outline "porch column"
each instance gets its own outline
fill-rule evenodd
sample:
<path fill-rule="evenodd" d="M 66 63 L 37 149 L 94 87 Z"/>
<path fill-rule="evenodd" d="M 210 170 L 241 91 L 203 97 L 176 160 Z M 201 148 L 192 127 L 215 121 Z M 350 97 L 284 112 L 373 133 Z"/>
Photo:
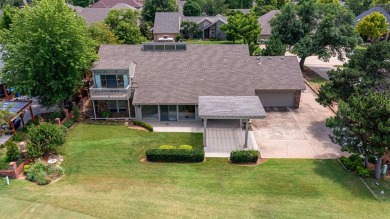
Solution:
<path fill-rule="evenodd" d="M 12 133 L 15 134 L 16 134 L 15 126 L 14 125 L 14 121 L 11 121 L 10 126 L 11 124 Z"/>
<path fill-rule="evenodd" d="M 207 119 L 203 119 L 203 146 L 206 147 L 207 147 L 206 143 L 206 139 L 207 135 L 206 137 L 207 125 Z"/>
<path fill-rule="evenodd" d="M 245 139 L 244 149 L 245 148 L 249 147 L 247 146 L 248 140 L 248 129 L 249 119 L 247 119 L 246 122 Z"/>
<path fill-rule="evenodd" d="M 239 124 L 239 128 L 242 128 L 242 119 L 240 119 Z"/>
<path fill-rule="evenodd" d="M 96 111 L 94 101 L 93 99 L 92 101 L 94 113 L 94 117 L 96 122 Z"/>
<path fill-rule="evenodd" d="M 130 106 L 130 101 L 128 99 L 128 113 L 129 119 L 131 117 Z"/>
<path fill-rule="evenodd" d="M 25 127 L 24 116 L 24 112 L 22 112 L 20 116 L 23 127 Z"/>
<path fill-rule="evenodd" d="M 28 109 L 30 113 L 31 119 L 33 122 L 34 120 L 34 116 L 31 105 Z"/>

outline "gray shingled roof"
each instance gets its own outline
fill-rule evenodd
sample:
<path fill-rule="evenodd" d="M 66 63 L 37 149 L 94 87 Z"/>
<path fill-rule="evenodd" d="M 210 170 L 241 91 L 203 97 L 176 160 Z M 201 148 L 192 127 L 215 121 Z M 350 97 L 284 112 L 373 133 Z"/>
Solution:
<path fill-rule="evenodd" d="M 180 13 L 176 12 L 157 12 L 155 15 L 155 19 L 154 24 L 153 33 L 179 33 L 180 31 Z"/>
<path fill-rule="evenodd" d="M 101 45 L 99 52 L 100 60 L 94 63 L 94 69 L 121 69 L 128 68 L 131 61 L 136 63 L 134 82 L 135 94 L 133 101 L 134 105 L 149 104 L 197 104 L 199 96 L 255 96 L 255 90 L 305 90 L 305 85 L 296 57 L 274 57 L 270 59 L 266 57 L 261 57 L 261 65 L 255 58 L 248 55 L 248 45 L 201 45 L 189 44 L 186 51 L 141 51 L 142 45 Z"/>
<path fill-rule="evenodd" d="M 109 8 L 86 8 L 80 12 L 78 12 L 79 15 L 83 17 L 88 25 L 90 25 L 96 22 L 102 21 L 106 18 L 108 14 L 111 9 Z"/>
<path fill-rule="evenodd" d="M 200 23 L 207 19 L 208 20 L 213 23 L 218 22 L 216 21 L 220 20 L 226 23 L 227 23 L 227 17 L 225 16 L 217 15 L 215 16 L 184 16 L 180 19 L 184 20 L 191 21 L 199 24 Z"/>
<path fill-rule="evenodd" d="M 263 15 L 258 18 L 258 21 L 261 26 L 261 28 L 262 30 L 260 35 L 268 36 L 271 35 L 272 28 L 270 24 L 271 19 L 278 13 L 281 12 L 278 10 L 273 10 Z"/>
<path fill-rule="evenodd" d="M 249 14 L 250 13 L 250 9 L 231 9 L 229 10 L 239 11 L 243 13 L 245 16 L 245 14 Z"/>
<path fill-rule="evenodd" d="M 384 8 L 380 7 L 374 7 L 364 12 L 357 16 L 356 15 L 355 22 L 356 22 L 355 25 L 357 25 L 357 23 L 361 21 L 364 17 L 374 12 L 379 12 L 385 16 L 387 20 L 388 24 L 388 28 L 390 29 L 390 15 Z"/>
<path fill-rule="evenodd" d="M 143 5 L 142 3 L 135 0 L 100 0 L 89 7 L 91 8 L 111 8 L 117 4 L 120 3 L 124 3 L 138 9 L 140 9 Z"/>

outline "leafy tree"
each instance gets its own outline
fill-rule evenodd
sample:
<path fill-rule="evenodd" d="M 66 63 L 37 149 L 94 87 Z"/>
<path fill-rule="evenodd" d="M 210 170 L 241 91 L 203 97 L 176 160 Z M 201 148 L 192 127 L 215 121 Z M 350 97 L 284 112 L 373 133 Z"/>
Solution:
<path fill-rule="evenodd" d="M 318 0 L 319 3 L 324 4 L 339 4 L 340 3 L 339 0 Z"/>
<path fill-rule="evenodd" d="M 94 2 L 91 0 L 72 0 L 70 1 L 74 4 L 73 5 L 77 6 L 86 7 L 92 4 Z"/>
<path fill-rule="evenodd" d="M 98 46 L 102 44 L 118 44 L 121 42 L 117 39 L 119 38 L 112 32 L 111 27 L 106 24 L 102 22 L 97 22 L 93 24 L 88 28 L 88 31 L 91 37 L 96 43 Z"/>
<path fill-rule="evenodd" d="M 205 0 L 203 1 L 201 6 L 204 13 L 205 12 L 207 15 L 212 16 L 219 14 L 225 14 L 228 10 L 228 6 L 225 2 L 225 0 Z"/>
<path fill-rule="evenodd" d="M 221 26 L 221 30 L 225 33 L 227 38 L 232 41 L 241 40 L 249 46 L 251 56 L 256 49 L 257 45 L 257 39 L 261 31 L 260 25 L 258 24 L 257 17 L 250 14 L 244 15 L 239 13 L 228 17 L 228 23 Z"/>
<path fill-rule="evenodd" d="M 248 9 L 252 7 L 253 1 L 251 0 L 226 0 L 226 2 L 225 2 L 228 6 L 229 9 Z"/>
<path fill-rule="evenodd" d="M 198 36 L 199 32 L 199 25 L 197 23 L 190 21 L 182 21 L 181 26 L 183 29 L 184 35 L 189 38 L 196 37 Z"/>
<path fill-rule="evenodd" d="M 131 9 L 115 9 L 110 11 L 108 15 L 104 21 L 113 31 L 113 33 L 117 36 L 119 40 L 126 44 L 137 44 L 145 41 L 144 37 L 141 34 L 140 28 L 139 28 L 137 23 L 139 15 L 138 11 L 135 11 Z"/>
<path fill-rule="evenodd" d="M 346 0 L 345 6 L 351 10 L 352 10 L 355 15 L 358 15 L 367 10 L 372 6 L 373 2 L 373 0 Z"/>
<path fill-rule="evenodd" d="M 341 101 L 336 116 L 329 119 L 328 118 L 327 125 L 333 129 L 333 136 L 331 137 L 334 142 L 342 146 L 343 149 L 352 152 L 360 151 L 360 154 L 366 155 L 372 155 L 376 157 L 375 174 L 375 179 L 380 179 L 382 162 L 382 158 L 385 152 L 389 151 L 388 147 L 390 143 L 390 95 L 388 92 L 380 93 L 373 93 L 371 92 L 365 95 L 354 95 L 346 102 Z"/>
<path fill-rule="evenodd" d="M 289 0 L 255 0 L 256 4 L 256 6 L 260 7 L 260 8 L 268 6 L 266 7 L 268 7 L 272 6 L 278 9 L 280 9 L 284 7 L 284 6 L 292 1 Z"/>
<path fill-rule="evenodd" d="M 322 60 L 328 61 L 331 56 L 337 55 L 339 60 L 343 61 L 346 55 L 351 53 L 361 39 L 354 31 L 354 17 L 352 13 L 339 4 L 320 4 L 314 0 L 307 0 L 305 1 L 300 1 L 298 5 L 289 4 L 284 7 L 279 15 L 271 21 L 272 28 L 272 35 L 279 38 L 282 42 L 290 47 L 300 58 L 300 66 L 302 70 L 307 56 L 317 55 Z"/>
<path fill-rule="evenodd" d="M 23 5 L 23 0 L 1 0 L 0 3 L 0 8 L 4 8 L 8 5 L 11 6 L 18 7 Z"/>
<path fill-rule="evenodd" d="M 274 5 L 270 5 L 260 6 L 256 5 L 251 9 L 251 13 L 259 17 L 273 10 L 277 10 L 277 7 L 273 6 Z"/>
<path fill-rule="evenodd" d="M 271 37 L 266 43 L 266 48 L 262 51 L 262 55 L 265 56 L 284 56 L 286 51 L 286 45 L 283 44 L 280 39 L 273 37 Z"/>
<path fill-rule="evenodd" d="M 5 28 L 5 29 L 9 29 L 12 22 L 13 18 L 14 17 L 17 12 L 18 14 L 19 9 L 15 7 L 8 5 L 6 5 L 3 10 L 3 14 L 1 15 L 0 16 L 0 29 Z"/>
<path fill-rule="evenodd" d="M 183 14 L 186 16 L 200 16 L 201 14 L 201 10 L 202 10 L 200 6 L 196 1 L 191 0 L 184 2 L 183 10 Z"/>
<path fill-rule="evenodd" d="M 148 22 L 143 22 L 140 26 L 139 25 L 142 36 L 146 38 L 147 40 L 151 40 L 152 38 L 152 34 L 151 29 L 153 25 L 152 23 Z"/>
<path fill-rule="evenodd" d="M 93 46 L 93 42 L 88 36 L 85 21 L 66 6 L 64 0 L 41 0 L 33 3 L 33 6 L 27 6 L 13 17 L 11 29 L 5 31 L 4 43 L 2 48 L 5 65 L 3 69 L 3 79 L 9 85 L 26 94 L 33 96 L 37 96 L 40 103 L 44 105 L 49 106 L 60 103 L 69 97 L 77 88 L 81 81 L 83 72 L 90 67 L 93 60 L 97 57 Z"/>
<path fill-rule="evenodd" d="M 157 12 L 174 12 L 178 10 L 175 0 L 145 0 L 141 14 L 143 22 L 154 22 L 155 14 Z"/>
<path fill-rule="evenodd" d="M 387 22 L 386 17 L 379 12 L 374 12 L 366 16 L 357 24 L 356 28 L 357 32 L 363 35 L 367 36 L 371 38 L 371 43 L 374 43 L 379 37 L 388 32 L 388 26 Z"/>

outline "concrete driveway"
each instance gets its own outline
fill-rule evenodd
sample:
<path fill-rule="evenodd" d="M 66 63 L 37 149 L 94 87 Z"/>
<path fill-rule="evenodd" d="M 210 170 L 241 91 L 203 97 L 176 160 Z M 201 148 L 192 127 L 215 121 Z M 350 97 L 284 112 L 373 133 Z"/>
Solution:
<path fill-rule="evenodd" d="M 267 118 L 260 120 L 252 120 L 252 127 L 262 158 L 310 158 L 325 159 L 336 158 L 347 154 L 340 151 L 340 146 L 332 143 L 329 137 L 331 130 L 325 126 L 325 119 L 334 115 L 330 109 L 320 106 L 315 100 L 316 96 L 308 86 L 302 94 L 300 107 L 299 109 L 283 108 L 270 108 L 266 109 L 267 113 Z"/>

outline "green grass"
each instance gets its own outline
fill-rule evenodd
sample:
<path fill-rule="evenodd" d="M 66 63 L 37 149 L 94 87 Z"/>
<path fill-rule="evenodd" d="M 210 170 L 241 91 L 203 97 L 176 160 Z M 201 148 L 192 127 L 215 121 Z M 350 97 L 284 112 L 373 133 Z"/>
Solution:
<path fill-rule="evenodd" d="M 0 188 L 1 200 L 0 215 L 8 215 L 16 211 L 21 212 L 14 217 L 28 217 L 67 218 L 73 212 L 75 217 L 88 215 L 103 218 L 170 218 L 175 217 L 198 218 L 202 217 L 239 218 L 309 218 L 320 217 L 343 218 L 384 218 L 388 216 L 390 202 L 383 200 L 376 200 L 356 175 L 344 171 L 336 160 L 317 160 L 271 159 L 258 166 L 241 166 L 229 164 L 226 159 L 213 159 L 207 158 L 206 162 L 193 164 L 165 163 L 144 163 L 140 161 L 147 147 L 156 147 L 163 144 L 179 145 L 190 144 L 199 148 L 203 139 L 200 134 L 180 133 L 151 133 L 129 129 L 123 126 L 111 125 L 89 125 L 83 124 L 72 127 L 66 143 L 61 149 L 65 159 L 63 165 L 66 175 L 58 182 L 45 186 L 41 186 L 22 180 L 12 180 L 9 186 L 4 186 L 4 181 L 0 179 Z M 38 205 L 33 212 L 29 206 Z"/>
<path fill-rule="evenodd" d="M 355 47 L 355 50 L 365 50 L 368 48 L 365 46 L 359 46 Z"/>

